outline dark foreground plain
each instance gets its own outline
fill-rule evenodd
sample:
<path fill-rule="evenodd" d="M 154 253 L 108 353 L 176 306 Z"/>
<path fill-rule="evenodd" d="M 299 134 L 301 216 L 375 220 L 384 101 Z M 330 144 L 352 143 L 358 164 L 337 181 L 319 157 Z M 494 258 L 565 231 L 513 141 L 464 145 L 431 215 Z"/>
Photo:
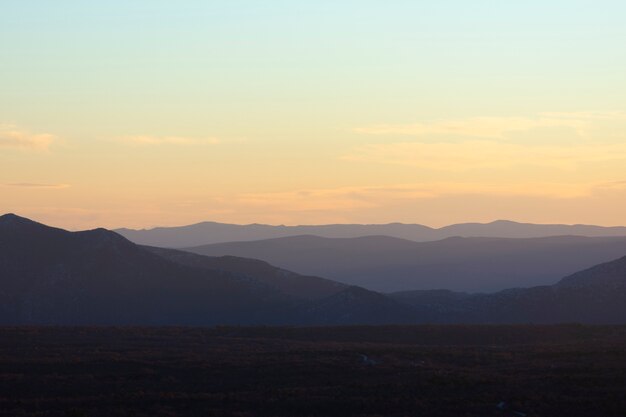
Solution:
<path fill-rule="evenodd" d="M 300 328 L 266 327 L 170 328 L 0 327 L 0 416 L 349 416 L 621 416 L 626 415 L 626 326 L 555 326 L 369 326 Z"/>

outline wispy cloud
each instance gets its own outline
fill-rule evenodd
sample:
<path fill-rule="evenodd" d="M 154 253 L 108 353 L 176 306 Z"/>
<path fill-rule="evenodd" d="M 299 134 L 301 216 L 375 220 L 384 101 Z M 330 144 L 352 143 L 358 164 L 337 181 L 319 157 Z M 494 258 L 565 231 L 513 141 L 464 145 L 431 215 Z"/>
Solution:
<path fill-rule="evenodd" d="M 447 120 L 437 120 L 426 122 L 406 124 L 379 124 L 355 128 L 354 132 L 372 135 L 427 136 L 461 136 L 477 138 L 502 139 L 513 132 L 526 131 L 541 128 L 561 127 L 575 129 L 581 136 L 595 121 L 626 120 L 626 112 L 547 112 L 540 114 L 536 117 L 481 117 Z"/>
<path fill-rule="evenodd" d="M 541 116 L 546 118 L 563 119 L 573 119 L 583 121 L 587 121 L 602 120 L 606 121 L 617 120 L 626 121 L 626 112 L 620 111 L 587 111 L 585 112 L 547 112 L 541 113 Z"/>
<path fill-rule="evenodd" d="M 346 160 L 405 165 L 434 170 L 447 171 L 465 171 L 475 169 L 499 169 L 523 166 L 540 166 L 561 169 L 574 169 L 581 165 L 616 160 L 626 160 L 626 143 L 604 144 L 585 144 L 568 146 L 546 145 L 528 145 L 498 141 L 470 140 L 456 143 L 442 142 L 435 143 L 415 142 L 407 142 L 376 144 L 370 144 L 355 148 L 352 152 L 341 158 Z"/>
<path fill-rule="evenodd" d="M 48 148 L 56 138 L 56 136 L 49 133 L 34 133 L 11 124 L 0 124 L 0 147 L 33 150 L 43 150 Z"/>
<path fill-rule="evenodd" d="M 41 189 L 61 189 L 68 188 L 71 186 L 68 184 L 63 184 L 41 183 L 30 183 L 22 182 L 20 183 L 8 183 L 2 184 L 6 187 L 28 188 Z"/>
<path fill-rule="evenodd" d="M 611 181 L 613 182 L 608 182 L 600 184 L 597 185 L 596 189 L 600 191 L 619 191 L 626 190 L 626 181 Z"/>
<path fill-rule="evenodd" d="M 537 118 L 509 117 L 500 118 L 488 117 L 454 120 L 442 120 L 426 123 L 406 125 L 381 125 L 355 129 L 359 133 L 374 135 L 404 136 L 402 140 L 367 144 L 356 147 L 341 158 L 345 160 L 404 165 L 442 171 L 466 171 L 476 169 L 502 169 L 524 166 L 535 166 L 566 170 L 575 169 L 584 165 L 626 159 L 626 142 L 617 140 L 614 132 L 621 131 L 615 126 L 625 128 L 626 112 L 574 112 L 570 113 L 542 113 Z M 543 141 L 533 128 L 566 127 L 576 131 L 564 142 L 548 140 Z M 514 139 L 513 132 L 526 132 L 525 140 Z M 405 136 L 414 136 L 411 140 Z"/>
<path fill-rule="evenodd" d="M 454 196 L 534 197 L 558 199 L 566 199 L 587 197 L 604 188 L 605 184 L 589 183 L 559 183 L 539 182 L 505 183 L 445 182 L 433 182 L 431 183 L 401 184 L 386 186 L 362 186 L 319 189 L 304 189 L 285 192 L 251 193 L 241 195 L 231 200 L 231 204 L 249 207 L 256 207 L 261 210 L 274 209 L 281 212 L 348 212 L 352 210 L 382 207 L 402 201 L 432 199 Z"/>
<path fill-rule="evenodd" d="M 220 143 L 220 139 L 213 137 L 206 137 L 202 138 L 194 137 L 168 136 L 135 135 L 121 136 L 119 140 L 124 143 L 136 145 L 215 145 Z"/>

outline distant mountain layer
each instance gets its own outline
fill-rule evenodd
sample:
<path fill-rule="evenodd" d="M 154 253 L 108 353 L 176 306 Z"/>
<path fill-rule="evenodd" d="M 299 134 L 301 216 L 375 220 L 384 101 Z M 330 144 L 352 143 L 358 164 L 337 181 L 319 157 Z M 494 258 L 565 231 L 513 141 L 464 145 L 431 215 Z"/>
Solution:
<path fill-rule="evenodd" d="M 626 257 L 590 268 L 566 277 L 554 285 L 501 291 L 493 294 L 470 294 L 445 290 L 401 292 L 387 295 L 313 276 L 299 275 L 256 260 L 228 257 L 214 258 L 168 249 L 137 246 L 116 233 L 101 229 L 73 233 L 50 227 L 13 215 L 0 216 L 0 324 L 109 325 L 208 325 L 227 324 L 250 325 L 404 324 L 409 323 L 559 323 L 566 322 L 626 324 Z"/>
<path fill-rule="evenodd" d="M 515 239 L 503 238 L 451 238 L 430 242 L 415 242 L 391 237 L 377 236 L 344 239 L 309 236 L 298 236 L 248 242 L 238 242 L 207 245 L 186 249 L 195 253 L 212 256 L 231 255 L 264 260 L 274 265 L 304 274 L 322 276 L 347 284 L 361 286 L 375 291 L 390 292 L 407 290 L 446 289 L 457 291 L 482 292 L 491 292 L 513 287 L 528 287 L 554 283 L 561 277 L 603 262 L 609 261 L 626 255 L 626 237 L 604 237 L 596 238 L 569 236 Z"/>
<path fill-rule="evenodd" d="M 626 227 L 605 227 L 585 225 L 529 224 L 501 220 L 486 224 L 474 223 L 457 224 L 436 229 L 416 224 L 402 224 L 398 223 L 371 225 L 343 224 L 312 226 L 277 226 L 257 224 L 239 225 L 206 222 L 180 227 L 163 227 L 145 230 L 119 229 L 115 231 L 138 244 L 162 247 L 178 248 L 196 246 L 207 244 L 240 241 L 249 241 L 303 235 L 312 235 L 331 238 L 348 238 L 381 235 L 416 241 L 434 241 L 456 236 L 463 237 L 483 237 L 526 238 L 568 235 L 574 235 L 595 237 L 626 236 Z"/>

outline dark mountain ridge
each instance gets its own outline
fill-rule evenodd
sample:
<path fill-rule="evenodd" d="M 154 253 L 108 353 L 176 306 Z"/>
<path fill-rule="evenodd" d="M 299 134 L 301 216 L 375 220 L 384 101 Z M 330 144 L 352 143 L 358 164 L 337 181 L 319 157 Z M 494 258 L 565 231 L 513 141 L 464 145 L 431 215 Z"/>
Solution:
<path fill-rule="evenodd" d="M 354 291 L 350 287 L 319 278 L 301 276 L 255 261 L 232 258 L 211 259 L 189 254 L 167 253 L 163 250 L 154 251 L 137 246 L 116 233 L 102 229 L 80 232 L 72 232 L 50 227 L 13 215 L 0 216 L 0 324 L 176 324 L 193 325 L 230 324 L 330 324 L 334 318 L 314 316 L 315 304 L 344 291 Z M 400 312 L 407 309 L 394 301 L 385 299 L 384 304 Z M 365 319 L 356 312 L 350 316 L 355 324 Z"/>
<path fill-rule="evenodd" d="M 273 266 L 266 262 L 258 260 L 231 256 L 209 257 L 183 251 L 152 247 L 144 247 L 145 249 L 162 257 L 183 265 L 211 270 L 223 271 L 243 277 L 252 277 L 251 279 L 262 283 L 278 290 L 282 293 L 299 298 L 315 300 L 321 297 L 329 296 L 347 288 L 347 285 L 315 276 L 303 276 Z"/>

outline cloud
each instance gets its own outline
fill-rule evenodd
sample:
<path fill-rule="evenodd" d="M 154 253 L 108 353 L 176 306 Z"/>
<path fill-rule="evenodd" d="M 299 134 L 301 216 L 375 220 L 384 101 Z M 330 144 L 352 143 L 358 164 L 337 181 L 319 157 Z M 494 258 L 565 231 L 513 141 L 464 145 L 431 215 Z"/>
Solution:
<path fill-rule="evenodd" d="M 473 118 L 458 120 L 441 120 L 428 123 L 402 124 L 382 124 L 359 128 L 354 129 L 358 133 L 377 135 L 394 135 L 417 136 L 448 135 L 478 137 L 489 138 L 504 138 L 505 134 L 511 132 L 528 130 L 539 127 L 543 127 L 562 126 L 563 124 L 559 119 L 558 123 L 552 120 L 537 120 L 522 118 L 493 118 L 484 117 L 480 118 Z"/>
<path fill-rule="evenodd" d="M 0 147 L 33 150 L 46 150 L 56 138 L 56 136 L 48 133 L 33 133 L 10 124 L 0 124 Z"/>
<path fill-rule="evenodd" d="M 358 133 L 373 135 L 429 136 L 452 135 L 478 138 L 503 139 L 512 132 L 528 131 L 539 128 L 551 128 L 558 127 L 575 129 L 579 135 L 583 136 L 586 130 L 591 127 L 594 122 L 617 120 L 626 121 L 626 112 L 547 112 L 540 114 L 536 117 L 479 117 L 450 120 L 437 120 L 428 122 L 408 124 L 380 124 L 352 129 Z"/>
<path fill-rule="evenodd" d="M 68 184 L 60 184 L 40 183 L 7 183 L 3 186 L 10 187 L 24 188 L 45 189 L 61 189 L 68 188 L 71 186 Z"/>
<path fill-rule="evenodd" d="M 503 169 L 522 166 L 546 167 L 564 170 L 572 170 L 589 163 L 599 163 L 626 159 L 626 144 L 622 141 L 601 142 L 591 139 L 589 132 L 601 133 L 606 138 L 612 137 L 615 127 L 606 128 L 610 122 L 626 123 L 626 112 L 563 112 L 541 113 L 536 118 L 514 117 L 484 117 L 453 120 L 444 120 L 406 125 L 380 125 L 354 129 L 360 133 L 375 135 L 393 135 L 416 136 L 415 140 L 390 143 L 367 144 L 356 148 L 341 158 L 345 160 L 404 165 L 439 171 L 464 171 L 476 169 Z M 573 128 L 578 134 L 576 142 L 558 143 L 549 140 L 541 141 L 541 137 L 529 136 L 527 141 L 509 140 L 511 133 L 550 127 Z M 456 141 L 441 140 L 443 136 L 457 136 Z"/>
<path fill-rule="evenodd" d="M 349 212 L 359 209 L 378 208 L 409 200 L 428 200 L 453 196 L 535 197 L 557 199 L 566 199 L 588 197 L 604 188 L 604 184 L 590 183 L 554 183 L 540 182 L 512 183 L 433 182 L 429 183 L 403 184 L 386 186 L 362 186 L 321 189 L 305 189 L 283 192 L 253 193 L 244 194 L 230 200 L 232 205 L 265 210 L 275 210 L 279 212 Z"/>
<path fill-rule="evenodd" d="M 597 185 L 596 189 L 599 191 L 622 191 L 626 190 L 626 181 L 611 181 L 613 182 L 608 182 L 600 184 Z"/>
<path fill-rule="evenodd" d="M 592 121 L 596 120 L 613 121 L 626 121 L 626 112 L 618 111 L 603 112 L 597 111 L 589 111 L 585 112 L 547 112 L 541 113 L 542 116 L 547 118 L 564 119 L 573 119 L 583 121 Z"/>
<path fill-rule="evenodd" d="M 119 140 L 125 143 L 136 145 L 215 145 L 220 143 L 219 139 L 213 137 L 201 138 L 170 136 L 133 135 L 120 137 Z"/>
<path fill-rule="evenodd" d="M 335 189 L 305 189 L 292 191 L 259 193 L 249 193 L 240 195 L 235 198 L 235 205 L 240 206 L 270 209 L 279 211 L 296 212 L 341 211 L 349 211 L 357 208 L 374 207 L 377 205 L 369 200 L 363 193 L 363 189 L 356 187 L 346 187 Z"/>
<path fill-rule="evenodd" d="M 450 171 L 463 171 L 475 169 L 503 169 L 518 166 L 541 166 L 568 170 L 575 169 L 583 164 L 605 162 L 616 160 L 626 160 L 626 143 L 585 144 L 568 146 L 548 145 L 527 145 L 507 142 L 480 140 L 471 140 L 456 143 L 444 142 L 435 143 L 407 142 L 364 145 L 343 156 L 344 160 L 371 162 L 375 163 L 407 165 L 431 170 Z"/>

